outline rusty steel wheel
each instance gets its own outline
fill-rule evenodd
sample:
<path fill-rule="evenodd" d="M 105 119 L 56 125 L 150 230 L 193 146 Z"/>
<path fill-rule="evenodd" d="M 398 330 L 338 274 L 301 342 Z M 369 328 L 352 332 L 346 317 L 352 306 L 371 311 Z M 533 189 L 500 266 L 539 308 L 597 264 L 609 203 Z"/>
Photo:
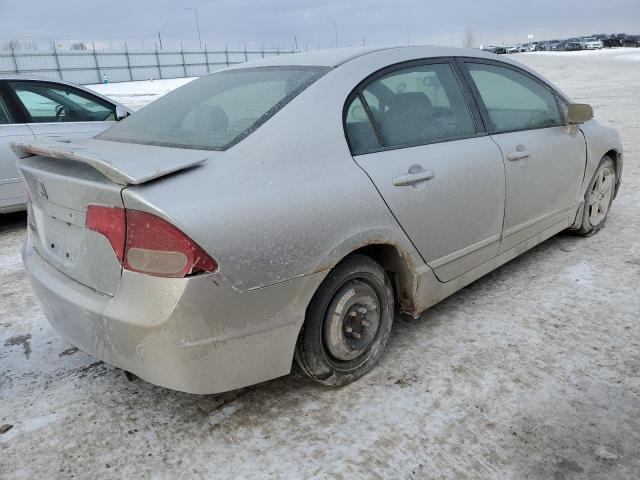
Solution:
<path fill-rule="evenodd" d="M 394 315 L 394 303 L 393 290 L 388 276 L 381 266 L 368 257 L 361 255 L 354 255 L 346 259 L 332 270 L 317 291 L 308 308 L 305 323 L 301 331 L 296 348 L 296 360 L 304 373 L 314 380 L 325 385 L 340 386 L 351 382 L 368 372 L 379 359 L 388 339 Z"/>

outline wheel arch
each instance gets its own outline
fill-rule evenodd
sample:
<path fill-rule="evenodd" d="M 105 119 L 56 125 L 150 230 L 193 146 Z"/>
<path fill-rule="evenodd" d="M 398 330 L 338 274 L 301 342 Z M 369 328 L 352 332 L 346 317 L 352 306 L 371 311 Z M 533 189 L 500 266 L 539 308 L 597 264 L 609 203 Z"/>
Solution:
<path fill-rule="evenodd" d="M 613 160 L 616 173 L 616 185 L 614 195 L 614 199 L 617 195 L 621 179 L 622 161 L 622 154 L 619 150 L 615 148 L 611 148 L 606 152 L 604 153 L 603 157 L 608 156 Z"/>
<path fill-rule="evenodd" d="M 359 254 L 367 256 L 378 263 L 386 271 L 390 278 L 392 283 L 396 303 L 401 311 L 411 312 L 415 311 L 416 302 L 415 287 L 417 275 L 413 262 L 408 254 L 404 252 L 396 245 L 385 243 L 374 243 L 368 245 L 362 246 L 351 252 L 347 257 L 352 255 Z"/>
<path fill-rule="evenodd" d="M 410 244 L 404 244 L 392 239 L 382 239 L 378 237 L 367 241 L 351 242 L 349 248 L 339 248 L 341 254 L 332 254 L 332 260 L 325 263 L 325 267 L 320 269 L 329 273 L 347 258 L 358 254 L 367 256 L 379 264 L 391 278 L 396 304 L 400 311 L 415 315 L 425 309 L 420 307 L 419 282 L 422 268 L 428 268 L 419 255 Z"/>

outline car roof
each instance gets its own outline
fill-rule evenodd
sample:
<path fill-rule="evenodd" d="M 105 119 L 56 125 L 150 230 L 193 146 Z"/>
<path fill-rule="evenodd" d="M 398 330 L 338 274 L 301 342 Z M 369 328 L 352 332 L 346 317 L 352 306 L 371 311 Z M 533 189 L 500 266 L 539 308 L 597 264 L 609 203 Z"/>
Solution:
<path fill-rule="evenodd" d="M 351 47 L 332 49 L 308 51 L 291 54 L 278 55 L 234 65 L 232 69 L 257 67 L 262 66 L 281 66 L 288 65 L 336 67 L 360 57 L 383 51 L 395 50 L 402 51 L 412 50 L 416 58 L 447 57 L 462 57 L 497 58 L 494 54 L 482 50 L 439 46 L 399 46 L 365 47 Z"/>

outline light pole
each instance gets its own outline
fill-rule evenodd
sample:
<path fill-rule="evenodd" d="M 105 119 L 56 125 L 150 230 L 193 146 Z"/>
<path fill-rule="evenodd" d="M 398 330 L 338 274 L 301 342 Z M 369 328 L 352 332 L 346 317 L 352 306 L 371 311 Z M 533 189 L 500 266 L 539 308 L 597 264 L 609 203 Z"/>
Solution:
<path fill-rule="evenodd" d="M 333 24 L 335 37 L 335 47 L 338 48 L 338 36 L 337 25 L 336 21 L 332 20 L 326 20 L 327 22 Z"/>
<path fill-rule="evenodd" d="M 163 47 L 162 43 L 161 34 L 162 30 L 167 26 L 168 26 L 168 23 L 166 23 L 158 30 L 157 34 L 160 48 L 162 51 Z"/>
<path fill-rule="evenodd" d="M 183 8 L 186 10 L 188 10 L 193 11 L 195 16 L 197 29 L 199 42 L 200 48 L 202 51 L 202 44 L 200 32 L 198 17 L 197 11 L 195 8 L 185 7 Z"/>

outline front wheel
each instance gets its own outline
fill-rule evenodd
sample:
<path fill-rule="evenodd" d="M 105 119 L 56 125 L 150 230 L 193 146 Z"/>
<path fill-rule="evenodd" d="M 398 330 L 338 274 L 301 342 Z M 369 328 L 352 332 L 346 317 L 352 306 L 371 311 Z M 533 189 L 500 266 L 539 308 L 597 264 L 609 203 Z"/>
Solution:
<path fill-rule="evenodd" d="M 341 386 L 352 382 L 371 370 L 380 358 L 389 336 L 394 316 L 394 303 L 393 290 L 388 276 L 381 266 L 367 256 L 354 255 L 347 258 L 331 271 L 321 285 L 308 306 L 305 322 L 300 333 L 296 347 L 295 357 L 298 364 L 305 374 L 318 383 L 333 386 Z"/>
<path fill-rule="evenodd" d="M 605 155 L 602 159 L 586 192 L 585 197 L 582 224 L 576 233 L 583 236 L 591 236 L 603 227 L 612 203 L 615 191 L 616 177 L 615 166 L 613 160 L 609 157 Z"/>

